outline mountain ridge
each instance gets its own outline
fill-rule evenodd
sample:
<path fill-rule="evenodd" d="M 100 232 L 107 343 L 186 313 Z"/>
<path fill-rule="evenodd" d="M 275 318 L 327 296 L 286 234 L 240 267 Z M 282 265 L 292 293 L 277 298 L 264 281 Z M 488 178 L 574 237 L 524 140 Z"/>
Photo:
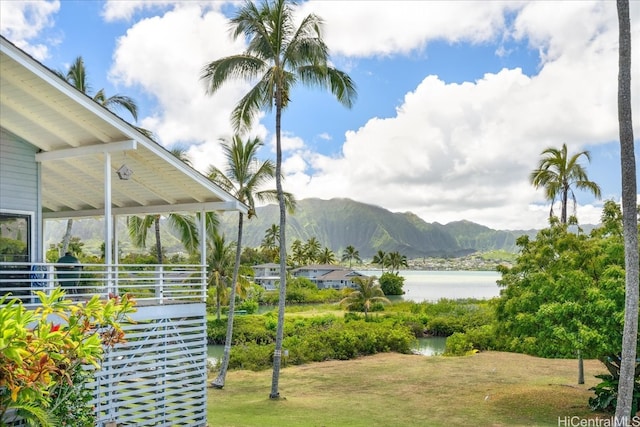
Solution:
<path fill-rule="evenodd" d="M 371 258 L 379 250 L 386 252 L 398 251 L 409 258 L 430 257 L 454 257 L 466 255 L 477 251 L 500 250 L 516 252 L 515 240 L 521 235 L 526 234 L 535 236 L 536 230 L 493 230 L 488 227 L 465 220 L 444 224 L 428 223 L 411 212 L 395 213 L 381 207 L 343 198 L 336 198 L 327 200 L 312 198 L 299 200 L 295 213 L 287 215 L 287 225 L 286 236 L 288 244 L 299 238 L 303 243 L 312 237 L 317 238 L 321 245 L 327 247 L 339 256 L 347 245 L 355 246 L 363 259 Z M 279 211 L 277 205 L 269 205 L 256 208 L 256 217 L 244 223 L 243 246 L 259 247 L 270 225 L 279 223 Z M 235 238 L 234 229 L 237 225 L 237 214 L 224 213 L 221 217 L 221 229 L 228 239 Z"/>

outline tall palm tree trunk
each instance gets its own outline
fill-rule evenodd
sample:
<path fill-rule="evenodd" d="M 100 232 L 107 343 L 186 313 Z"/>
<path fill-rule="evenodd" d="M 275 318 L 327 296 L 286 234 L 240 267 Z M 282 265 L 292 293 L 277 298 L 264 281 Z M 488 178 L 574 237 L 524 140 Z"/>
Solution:
<path fill-rule="evenodd" d="M 238 279 L 239 270 L 242 247 L 243 221 L 243 215 L 240 211 L 238 222 L 238 233 L 235 260 L 230 297 L 225 343 L 224 351 L 220 371 L 216 379 L 212 382 L 212 386 L 220 389 L 224 387 L 227 372 L 229 363 L 233 334 L 233 326 L 235 307 L 236 288 Z"/>
<path fill-rule="evenodd" d="M 615 413 L 616 425 L 630 425 L 634 388 L 638 326 L 639 274 L 637 204 L 637 189 L 631 103 L 631 41 L 629 7 L 629 0 L 617 0 L 617 6 L 619 26 L 619 64 L 618 87 L 618 112 L 621 152 L 623 227 L 625 250 L 626 289 L 625 300 L 625 312 L 622 349 L 622 355 L 616 412 Z"/>
<path fill-rule="evenodd" d="M 280 251 L 279 255 L 280 269 L 280 282 L 278 312 L 278 318 L 274 356 L 273 362 L 272 385 L 269 397 L 273 399 L 279 398 L 279 393 L 278 388 L 281 363 L 282 349 L 284 326 L 284 318 L 286 295 L 286 245 L 285 238 L 286 214 L 284 196 L 282 185 L 281 174 L 282 153 L 281 150 L 281 92 L 277 89 L 276 94 L 276 167 L 275 173 L 277 194 L 278 198 L 280 215 Z"/>
<path fill-rule="evenodd" d="M 62 249 L 61 251 L 63 256 L 68 250 L 71 236 L 73 221 L 73 219 L 68 219 L 67 221 L 65 233 L 63 237 L 62 245 Z"/>
<path fill-rule="evenodd" d="M 155 229 L 156 248 L 158 264 L 163 264 L 163 258 L 161 242 L 160 229 L 160 215 L 158 215 L 155 219 L 154 223 Z"/>
<path fill-rule="evenodd" d="M 569 192 L 569 188 L 565 186 L 562 193 L 562 198 L 561 203 L 562 201 L 561 222 L 563 224 L 567 224 L 567 209 Z"/>

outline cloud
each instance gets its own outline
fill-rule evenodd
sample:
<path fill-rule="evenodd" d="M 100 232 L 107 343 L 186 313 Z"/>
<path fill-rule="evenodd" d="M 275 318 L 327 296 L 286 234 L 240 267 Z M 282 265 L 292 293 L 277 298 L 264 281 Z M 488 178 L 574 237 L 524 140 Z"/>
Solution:
<path fill-rule="evenodd" d="M 290 152 L 295 151 L 301 149 L 305 146 L 303 139 L 290 133 L 284 130 L 281 134 L 281 147 L 282 153 Z M 271 152 L 276 154 L 276 138 L 274 134 L 271 138 L 270 143 Z"/>
<path fill-rule="evenodd" d="M 44 43 L 37 42 L 33 43 L 32 40 L 38 37 L 45 29 L 50 28 L 53 24 L 53 17 L 60 9 L 60 1 L 0 1 L 0 28 L 3 36 L 12 41 L 15 45 L 24 50 L 41 62 L 49 56 L 48 45 Z M 51 37 L 48 41 L 49 44 L 59 42 L 55 39 Z"/>
<path fill-rule="evenodd" d="M 154 11 L 158 13 L 168 10 L 181 3 L 180 1 L 170 0 L 130 0 L 126 1 L 116 0 L 107 0 L 103 6 L 102 15 L 106 22 L 123 21 L 131 21 L 136 14 L 150 11 Z M 225 2 L 190 1 L 191 4 L 209 8 L 217 8 Z"/>
<path fill-rule="evenodd" d="M 534 2 L 523 7 L 516 19 L 516 37 L 525 39 L 542 53 L 539 74 L 527 77 L 520 69 L 506 69 L 473 82 L 447 84 L 436 76 L 427 76 L 417 88 L 405 96 L 394 117 L 370 119 L 362 128 L 347 132 L 340 158 L 330 158 L 307 153 L 308 169 L 305 175 L 298 169 L 287 180 L 289 189 L 300 197 L 348 197 L 397 211 L 413 211 L 428 221 L 447 222 L 460 219 L 470 219 L 490 226 L 506 228 L 541 227 L 546 225 L 549 208 L 541 191 L 534 190 L 527 179 L 544 148 L 566 142 L 572 151 L 616 140 L 617 24 L 614 4 L 581 2 L 573 13 L 563 5 L 563 11 L 549 18 L 548 3 Z M 598 222 L 601 203 L 592 203 L 578 207 L 578 217 L 583 222 Z M 639 108 L 634 108 L 636 128 L 640 119 Z M 634 81 L 635 100 L 640 94 L 638 82 Z M 370 54 L 375 51 L 374 45 L 360 50 Z M 563 29 L 579 27 L 574 35 Z"/>
<path fill-rule="evenodd" d="M 299 12 L 302 17 L 314 12 L 325 21 L 325 40 L 333 54 L 360 57 L 405 55 L 417 51 L 424 50 L 430 41 L 441 40 L 453 43 L 464 41 L 474 43 L 484 42 L 498 38 L 505 26 L 505 12 L 514 11 L 521 7 L 520 3 L 497 1 L 488 2 L 468 1 L 443 2 L 439 1 L 396 1 L 390 2 L 371 0 L 367 1 L 342 1 L 338 8 L 334 2 L 322 1 L 309 1 L 302 4 Z"/>
<path fill-rule="evenodd" d="M 168 146 L 178 143 L 196 143 L 197 147 L 191 150 L 199 156 L 194 158 L 195 168 L 202 168 L 215 160 L 208 155 L 218 153 L 219 137 L 229 137 L 233 132 L 230 123 L 230 114 L 238 100 L 248 89 L 248 84 L 242 81 L 230 81 L 212 96 L 206 95 L 206 83 L 199 79 L 205 63 L 243 50 L 243 43 L 229 40 L 227 19 L 218 11 L 201 8 L 198 4 L 184 2 L 161 15 L 139 20 L 118 41 L 110 74 L 115 83 L 136 87 L 153 97 L 156 103 L 156 110 L 141 120 L 141 126 L 153 130 L 162 144 Z M 266 130 L 258 125 L 253 133 L 265 138 Z M 201 144 L 211 144 L 215 147 L 208 147 Z"/>

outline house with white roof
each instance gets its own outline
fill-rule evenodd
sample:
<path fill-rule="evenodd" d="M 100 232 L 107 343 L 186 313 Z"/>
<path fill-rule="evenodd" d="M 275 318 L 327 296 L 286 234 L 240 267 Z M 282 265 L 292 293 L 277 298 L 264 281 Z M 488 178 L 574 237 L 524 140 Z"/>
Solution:
<path fill-rule="evenodd" d="M 320 289 L 332 289 L 355 288 L 356 286 L 352 279 L 356 277 L 366 277 L 366 276 L 353 270 L 340 266 L 328 264 L 321 265 L 312 265 L 300 267 L 292 271 L 293 277 L 303 277 L 308 279 L 315 284 Z"/>

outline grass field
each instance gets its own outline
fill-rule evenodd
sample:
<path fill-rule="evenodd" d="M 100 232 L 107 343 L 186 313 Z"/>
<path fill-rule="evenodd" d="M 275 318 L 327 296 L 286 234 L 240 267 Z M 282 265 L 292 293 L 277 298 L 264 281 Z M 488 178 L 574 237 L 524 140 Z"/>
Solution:
<path fill-rule="evenodd" d="M 281 400 L 270 400 L 271 370 L 258 372 L 229 371 L 224 390 L 208 389 L 208 426 L 280 426 L 284 427 L 307 426 L 328 427 L 421 426 L 566 426 L 583 424 L 569 424 L 597 417 L 587 406 L 588 398 L 594 394 L 588 389 L 600 381 L 593 376 L 605 371 L 599 361 L 585 360 L 585 385 L 577 385 L 577 360 L 544 359 L 518 354 L 498 352 L 484 352 L 468 357 L 431 357 L 388 353 L 347 361 L 333 361 L 282 368 L 279 386 Z"/>

